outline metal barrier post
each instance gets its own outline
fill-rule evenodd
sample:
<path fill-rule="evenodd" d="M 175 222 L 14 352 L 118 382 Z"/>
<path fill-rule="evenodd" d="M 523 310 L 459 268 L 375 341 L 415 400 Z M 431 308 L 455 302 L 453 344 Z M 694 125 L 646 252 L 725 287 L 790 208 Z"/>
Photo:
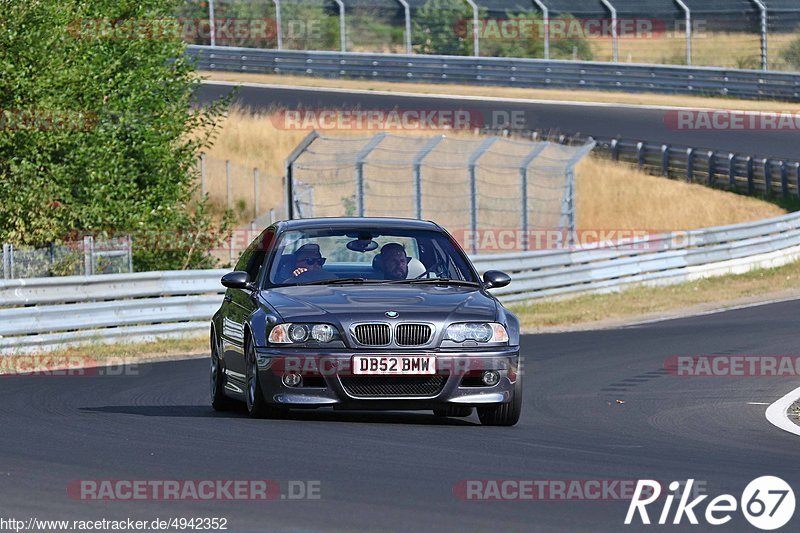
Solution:
<path fill-rule="evenodd" d="M 403 8 L 404 12 L 404 21 L 405 25 L 404 30 L 404 38 L 405 42 L 406 54 L 412 55 L 412 48 L 411 25 L 410 6 L 406 0 L 397 0 Z"/>
<path fill-rule="evenodd" d="M 84 265 L 84 274 L 88 276 L 94 274 L 94 241 L 93 236 L 89 235 L 83 237 Z"/>
<path fill-rule="evenodd" d="M 210 40 L 210 46 L 214 47 L 216 46 L 215 33 L 215 21 L 214 0 L 209 0 L 208 9 L 209 26 Z"/>
<path fill-rule="evenodd" d="M 473 14 L 473 57 L 480 57 L 479 21 L 478 12 L 478 7 L 474 0 L 466 0 L 470 6 L 472 10 Z"/>
<path fill-rule="evenodd" d="M 661 172 L 662 176 L 667 177 L 669 176 L 669 154 L 670 150 L 669 145 L 663 144 L 661 148 Z"/>
<path fill-rule="evenodd" d="M 616 10 L 609 0 L 600 0 L 608 9 L 611 15 L 611 20 L 613 56 L 613 62 L 618 64 L 619 58 L 619 50 L 618 27 L 618 19 Z"/>
<path fill-rule="evenodd" d="M 477 254 L 477 217 L 478 213 L 477 190 L 477 182 L 475 169 L 478 161 L 483 154 L 497 141 L 498 137 L 489 137 L 482 142 L 469 158 L 468 168 L 470 199 L 470 229 L 473 236 L 471 246 L 473 254 Z"/>
<path fill-rule="evenodd" d="M 708 160 L 707 175 L 707 183 L 709 186 L 713 186 L 715 182 L 716 167 L 716 163 L 715 159 L 716 155 L 714 151 L 708 151 L 707 154 Z"/>
<path fill-rule="evenodd" d="M 414 195 L 415 199 L 415 217 L 418 219 L 422 219 L 422 181 L 421 166 L 424 159 L 442 140 L 443 136 L 431 138 L 416 155 L 413 162 Z"/>
<path fill-rule="evenodd" d="M 339 9 L 340 45 L 341 52 L 346 52 L 346 33 L 345 10 L 345 6 L 342 0 L 334 0 L 337 4 Z"/>
<path fill-rule="evenodd" d="M 783 198 L 788 197 L 789 193 L 788 178 L 787 169 L 785 161 L 780 161 L 780 167 L 781 187 L 781 191 Z"/>
<path fill-rule="evenodd" d="M 771 161 L 765 157 L 762 161 L 762 165 L 764 174 L 765 184 L 765 195 L 769 197 L 772 193 L 772 174 Z"/>
<path fill-rule="evenodd" d="M 689 147 L 686 151 L 686 156 L 687 160 L 686 165 L 686 178 L 687 182 L 693 182 L 694 174 L 694 149 Z"/>
<path fill-rule="evenodd" d="M 281 5 L 280 0 L 272 0 L 275 6 L 276 20 L 276 27 L 277 49 L 282 50 L 283 46 L 283 42 L 281 9 Z"/>
<path fill-rule="evenodd" d="M 11 279 L 12 277 L 13 265 L 11 256 L 13 252 L 12 253 L 13 246 L 8 243 L 3 243 L 3 279 Z"/>
<path fill-rule="evenodd" d="M 533 0 L 542 12 L 543 20 L 543 42 L 544 50 L 543 57 L 546 61 L 550 59 L 550 27 L 549 10 L 542 0 Z"/>
<path fill-rule="evenodd" d="M 752 0 L 759 10 L 760 16 L 760 29 L 761 51 L 761 68 L 764 70 L 768 70 L 768 59 L 767 36 L 768 30 L 767 7 L 762 0 Z"/>
<path fill-rule="evenodd" d="M 528 251 L 529 247 L 528 234 L 529 227 L 528 212 L 528 168 L 536 157 L 547 147 L 547 143 L 541 143 L 532 149 L 530 153 L 526 155 L 521 162 L 519 167 L 520 177 L 521 222 L 522 236 L 522 246 L 524 251 Z"/>
<path fill-rule="evenodd" d="M 736 190 L 736 180 L 735 182 L 736 174 L 736 157 L 734 153 L 729 153 L 728 158 L 729 165 L 728 172 L 728 182 L 729 190 L 734 191 Z"/>
<path fill-rule="evenodd" d="M 681 0 L 674 0 L 685 13 L 686 35 L 686 62 L 688 66 L 692 66 L 692 32 L 693 30 L 692 25 L 691 12 L 689 7 Z"/>
<path fill-rule="evenodd" d="M 365 161 L 369 154 L 387 135 L 384 131 L 375 135 L 356 156 L 356 216 L 363 217 L 365 212 L 364 197 L 364 185 L 363 168 Z"/>

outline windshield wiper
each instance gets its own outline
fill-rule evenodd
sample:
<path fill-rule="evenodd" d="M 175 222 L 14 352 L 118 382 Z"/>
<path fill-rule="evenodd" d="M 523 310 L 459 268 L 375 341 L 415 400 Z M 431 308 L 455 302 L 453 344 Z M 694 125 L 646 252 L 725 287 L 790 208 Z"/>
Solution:
<path fill-rule="evenodd" d="M 447 278 L 419 278 L 417 279 L 403 279 L 390 281 L 386 283 L 399 284 L 442 284 L 457 285 L 475 287 L 479 287 L 480 283 L 463 280 L 458 280 Z"/>
<path fill-rule="evenodd" d="M 336 284 L 344 284 L 365 283 L 374 281 L 363 278 L 353 277 L 351 278 L 339 278 L 333 279 L 319 280 L 303 283 L 298 283 L 297 286 L 317 285 Z"/>

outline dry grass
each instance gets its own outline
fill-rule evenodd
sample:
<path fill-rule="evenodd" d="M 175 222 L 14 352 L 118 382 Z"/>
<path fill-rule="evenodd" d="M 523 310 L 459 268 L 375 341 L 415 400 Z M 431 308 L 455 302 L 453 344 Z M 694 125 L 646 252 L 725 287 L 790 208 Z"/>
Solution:
<path fill-rule="evenodd" d="M 199 73 L 206 79 L 231 82 L 302 86 L 312 88 L 339 88 L 357 90 L 406 92 L 410 93 L 529 99 L 552 101 L 564 101 L 640 105 L 702 108 L 723 108 L 747 111 L 769 111 L 800 112 L 800 104 L 783 102 L 740 100 L 718 97 L 710 97 L 652 94 L 637 94 L 595 91 L 532 89 L 501 87 L 488 87 L 450 84 L 444 85 L 415 83 L 381 82 L 370 80 L 355 80 L 316 78 L 308 76 L 295 76 L 204 71 Z"/>
<path fill-rule="evenodd" d="M 594 158 L 586 158 L 577 169 L 577 224 L 582 229 L 638 229 L 659 231 L 690 229 L 749 221 L 782 215 L 787 211 L 773 204 L 760 200 L 703 186 L 649 175 L 627 165 Z"/>
<path fill-rule="evenodd" d="M 645 314 L 676 310 L 711 302 L 721 306 L 738 299 L 755 297 L 766 300 L 771 295 L 779 295 L 783 291 L 796 290 L 800 281 L 800 261 L 779 268 L 755 270 L 744 274 L 719 276 L 683 284 L 663 287 L 638 287 L 611 294 L 582 295 L 574 298 L 532 302 L 512 305 L 512 309 L 519 317 L 524 329 L 529 330 L 551 326 L 566 326 L 618 318 L 635 317 Z"/>
<path fill-rule="evenodd" d="M 580 227 L 588 229 L 633 229 L 664 230 L 687 229 L 741 222 L 780 215 L 786 211 L 770 203 L 702 186 L 647 175 L 627 165 L 588 157 L 577 169 L 577 220 Z M 235 108 L 225 121 L 217 141 L 209 153 L 218 163 L 207 165 L 207 188 L 213 200 L 225 202 L 225 171 L 221 161 L 229 159 L 237 163 L 237 168 L 248 170 L 255 166 L 260 168 L 262 181 L 259 204 L 262 211 L 272 206 L 279 207 L 283 201 L 281 177 L 285 158 L 308 132 L 276 128 L 269 114 L 253 113 Z M 251 172 L 235 172 L 233 184 L 234 197 L 246 204 L 245 214 L 251 214 L 253 189 Z M 359 134 L 355 132 L 329 132 L 325 134 Z M 460 137 L 475 137 L 469 133 L 455 133 Z"/>
<path fill-rule="evenodd" d="M 712 33 L 700 32 L 695 34 L 692 42 L 694 66 L 707 66 L 733 68 L 760 68 L 760 36 L 755 33 Z M 685 64 L 686 54 L 684 34 L 680 33 L 674 36 L 663 36 L 646 39 L 620 38 L 619 43 L 619 57 L 622 62 L 667 64 Z M 770 69 L 785 70 L 790 69 L 781 58 L 781 54 L 797 37 L 795 33 L 770 33 L 769 38 Z M 596 38 L 589 41 L 596 61 L 610 61 L 614 58 L 611 38 Z"/>

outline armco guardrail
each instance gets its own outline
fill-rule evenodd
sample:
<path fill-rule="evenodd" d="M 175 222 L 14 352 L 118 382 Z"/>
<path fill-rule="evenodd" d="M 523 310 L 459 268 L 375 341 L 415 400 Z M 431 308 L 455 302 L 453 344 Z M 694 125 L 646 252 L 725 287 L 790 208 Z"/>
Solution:
<path fill-rule="evenodd" d="M 225 270 L 162 272 L 0 281 L 0 354 L 21 353 L 92 341 L 111 342 L 175 335 L 204 334 L 208 329 L 208 320 L 220 303 L 223 290 L 219 281 Z M 493 292 L 508 302 L 588 292 L 616 291 L 637 284 L 668 284 L 761 267 L 777 266 L 800 258 L 800 212 L 775 218 L 729 226 L 665 234 L 641 240 L 579 248 L 477 256 L 472 258 L 480 272 L 496 268 L 512 274 L 513 284 Z"/>
<path fill-rule="evenodd" d="M 293 51 L 266 49 L 198 46 L 188 46 L 187 54 L 196 60 L 199 69 L 251 73 L 294 74 L 338 78 L 362 78 L 390 81 L 506 86 L 529 88 L 576 89 L 704 95 L 719 95 L 749 99 L 774 99 L 790 101 L 800 101 L 800 73 L 658 65 L 504 58 L 328 52 L 324 51 Z"/>

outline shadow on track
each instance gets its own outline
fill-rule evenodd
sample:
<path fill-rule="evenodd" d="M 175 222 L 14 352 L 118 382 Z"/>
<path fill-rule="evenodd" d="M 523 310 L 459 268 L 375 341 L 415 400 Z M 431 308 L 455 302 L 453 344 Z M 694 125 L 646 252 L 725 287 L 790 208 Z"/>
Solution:
<path fill-rule="evenodd" d="M 327 408 L 319 410 L 293 410 L 283 417 L 272 421 L 307 421 L 396 424 L 415 425 L 470 426 L 478 426 L 481 424 L 468 419 L 440 417 L 422 412 L 370 411 L 335 411 Z M 200 405 L 125 405 L 119 406 L 85 407 L 78 409 L 82 412 L 135 415 L 154 417 L 209 418 L 248 418 L 244 407 L 227 412 L 216 412 L 210 406 Z"/>

